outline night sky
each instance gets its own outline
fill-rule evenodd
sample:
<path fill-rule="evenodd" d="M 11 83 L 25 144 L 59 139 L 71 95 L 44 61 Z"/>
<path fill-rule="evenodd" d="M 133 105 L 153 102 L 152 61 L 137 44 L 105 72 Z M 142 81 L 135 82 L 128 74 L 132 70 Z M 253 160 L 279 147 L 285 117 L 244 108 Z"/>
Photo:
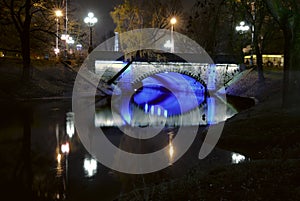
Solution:
<path fill-rule="evenodd" d="M 98 22 L 95 28 L 99 31 L 100 30 L 102 30 L 101 33 L 105 32 L 104 33 L 114 29 L 114 25 L 109 13 L 113 10 L 114 6 L 117 5 L 123 1 L 121 0 L 68 0 L 73 2 L 78 9 L 79 14 L 83 16 L 82 19 L 86 16 L 88 12 L 93 12 L 98 19 Z M 103 31 L 103 28 L 105 28 L 105 31 Z"/>
<path fill-rule="evenodd" d="M 83 16 L 82 19 L 86 16 L 89 11 L 94 12 L 96 17 L 98 18 L 98 22 L 96 26 L 95 25 L 96 32 L 96 36 L 97 34 L 96 41 L 98 38 L 98 40 L 104 35 L 115 28 L 115 26 L 111 18 L 109 13 L 113 10 L 114 6 L 119 4 L 123 2 L 123 0 L 69 0 L 70 4 L 72 4 L 77 8 L 78 12 L 79 15 Z M 189 11 L 196 0 L 182 0 L 183 8 L 184 6 L 185 11 Z"/>

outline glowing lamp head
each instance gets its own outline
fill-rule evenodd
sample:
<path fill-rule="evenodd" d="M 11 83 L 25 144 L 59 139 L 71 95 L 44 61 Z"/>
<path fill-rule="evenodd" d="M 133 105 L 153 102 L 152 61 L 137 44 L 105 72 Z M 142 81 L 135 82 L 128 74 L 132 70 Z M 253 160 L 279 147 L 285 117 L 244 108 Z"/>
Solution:
<path fill-rule="evenodd" d="M 63 14 L 61 10 L 56 10 L 55 12 L 55 16 L 58 17 L 64 16 L 63 15 Z"/>
<path fill-rule="evenodd" d="M 173 25 L 177 23 L 177 19 L 174 17 L 172 17 L 170 21 L 171 24 Z"/>
<path fill-rule="evenodd" d="M 89 18 L 93 18 L 94 17 L 94 13 L 90 12 L 89 11 L 88 16 Z"/>

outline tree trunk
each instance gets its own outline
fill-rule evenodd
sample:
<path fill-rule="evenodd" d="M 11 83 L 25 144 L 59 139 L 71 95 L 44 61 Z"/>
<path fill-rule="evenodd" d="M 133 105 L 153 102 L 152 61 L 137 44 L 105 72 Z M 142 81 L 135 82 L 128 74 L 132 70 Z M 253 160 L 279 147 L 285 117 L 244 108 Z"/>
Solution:
<path fill-rule="evenodd" d="M 30 32 L 31 16 L 30 12 L 31 6 L 31 0 L 26 0 L 25 5 L 25 17 L 23 25 L 22 30 L 19 34 L 20 34 L 21 44 L 21 48 L 23 63 L 23 69 L 22 80 L 26 82 L 28 82 L 30 79 L 31 69 L 30 62 L 31 64 L 30 55 Z"/>
<path fill-rule="evenodd" d="M 22 81 L 27 82 L 30 80 L 31 74 L 31 68 L 30 49 L 30 44 L 29 33 L 27 37 L 26 35 L 28 34 L 23 34 L 26 36 L 22 36 L 22 42 L 21 40 L 22 50 L 22 54 L 23 66 Z"/>
<path fill-rule="evenodd" d="M 300 15 L 295 15 L 293 21 L 294 22 L 293 26 L 286 27 L 284 31 L 285 42 L 284 69 L 284 74 L 283 97 L 283 107 L 293 107 L 298 105 L 300 100 L 300 94 L 299 96 L 300 90 L 300 53 L 299 55 L 300 49 Z"/>
<path fill-rule="evenodd" d="M 258 45 L 256 43 L 256 59 L 257 63 L 258 79 L 259 83 L 265 84 L 264 83 L 265 80 L 263 72 L 263 67 L 262 54 Z"/>

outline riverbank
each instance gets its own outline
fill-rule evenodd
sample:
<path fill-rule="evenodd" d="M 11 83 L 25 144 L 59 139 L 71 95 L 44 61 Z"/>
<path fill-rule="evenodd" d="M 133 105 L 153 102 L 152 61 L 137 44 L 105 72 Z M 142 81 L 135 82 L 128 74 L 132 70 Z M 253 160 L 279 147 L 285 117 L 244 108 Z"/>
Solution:
<path fill-rule="evenodd" d="M 282 83 L 283 73 L 279 71 L 265 71 L 265 84 L 261 85 L 257 80 L 257 72 L 254 70 L 249 70 L 246 75 L 237 80 L 227 87 L 227 94 L 254 98 L 257 104 L 253 107 L 242 111 L 226 121 L 222 134 L 217 146 L 219 148 L 239 153 L 244 155 L 250 160 L 237 164 L 227 165 L 208 171 L 204 171 L 201 167 L 201 162 L 182 178 L 140 190 L 136 190 L 118 200 L 137 200 L 146 196 L 151 200 L 206 200 L 210 201 L 229 200 L 248 200 L 252 201 L 263 200 L 270 200 L 274 201 L 291 200 L 289 201 L 299 200 L 300 194 L 300 185 L 299 181 L 300 169 L 300 124 L 300 108 L 296 108 L 282 109 Z M 150 196 L 148 192 L 152 192 Z"/>
<path fill-rule="evenodd" d="M 244 163 L 221 166 L 213 170 L 205 171 L 201 168 L 201 161 L 185 175 L 180 178 L 132 192 L 118 200 L 142 200 L 148 198 L 154 200 L 253 200 L 297 200 L 300 196 L 300 186 L 299 182 L 300 168 L 299 160 L 300 152 L 300 125 L 299 108 L 282 109 L 281 105 L 282 83 L 282 72 L 269 70 L 265 72 L 265 84 L 261 85 L 257 80 L 257 71 L 250 70 L 243 76 L 230 84 L 226 90 L 227 94 L 244 97 L 253 97 L 257 103 L 254 107 L 245 109 L 226 121 L 222 135 L 217 145 L 218 148 L 233 151 L 244 155 L 251 160 Z M 39 60 L 33 62 L 32 81 L 24 85 L 20 80 L 22 72 L 21 60 L 16 59 L 11 61 L 0 60 L 1 85 L 0 92 L 0 98 L 19 100 L 23 100 L 42 97 L 49 98 L 70 97 L 76 73 L 58 62 Z"/>
<path fill-rule="evenodd" d="M 41 98 L 60 97 L 62 98 L 70 96 L 73 88 L 73 84 L 76 77 L 76 71 L 71 70 L 70 68 L 66 68 L 62 63 L 58 61 L 48 60 L 32 60 L 31 80 L 28 82 L 24 82 L 21 80 L 22 74 L 22 60 L 19 58 L 0 58 L 0 71 L 1 75 L 0 80 L 0 99 L 5 100 L 24 100 Z"/>

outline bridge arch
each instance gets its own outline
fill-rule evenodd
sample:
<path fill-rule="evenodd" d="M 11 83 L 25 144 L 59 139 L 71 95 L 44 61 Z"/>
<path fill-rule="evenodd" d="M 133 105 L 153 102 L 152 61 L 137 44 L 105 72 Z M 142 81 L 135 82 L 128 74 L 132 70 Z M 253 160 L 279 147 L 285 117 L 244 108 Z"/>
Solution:
<path fill-rule="evenodd" d="M 177 73 L 188 76 L 198 81 L 204 88 L 206 92 L 207 86 L 207 85 L 205 81 L 199 75 L 199 73 L 192 72 L 187 70 L 187 69 L 178 68 L 174 67 L 175 68 L 161 68 L 153 69 L 137 76 L 132 83 L 134 85 L 135 85 L 139 82 L 140 82 L 145 79 L 145 78 L 150 77 L 154 75 L 162 73 L 171 72 Z"/>

